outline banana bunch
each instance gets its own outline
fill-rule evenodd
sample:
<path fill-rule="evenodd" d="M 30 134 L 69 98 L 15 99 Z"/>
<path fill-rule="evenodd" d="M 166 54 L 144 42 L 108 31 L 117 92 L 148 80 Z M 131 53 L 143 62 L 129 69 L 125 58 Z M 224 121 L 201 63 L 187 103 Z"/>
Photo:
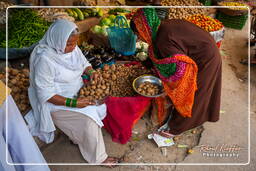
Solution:
<path fill-rule="evenodd" d="M 69 15 L 70 16 L 74 17 L 77 20 L 84 20 L 85 18 L 92 17 L 101 17 L 103 16 L 103 12 L 102 9 L 98 8 L 79 8 L 81 9 L 75 8 L 68 8 L 70 9 L 66 9 L 66 10 Z"/>

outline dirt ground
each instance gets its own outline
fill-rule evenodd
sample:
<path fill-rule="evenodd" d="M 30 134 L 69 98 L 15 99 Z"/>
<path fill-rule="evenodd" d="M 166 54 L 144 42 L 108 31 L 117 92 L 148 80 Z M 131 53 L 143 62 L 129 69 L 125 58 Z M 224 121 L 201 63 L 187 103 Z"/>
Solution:
<path fill-rule="evenodd" d="M 65 165 L 61 166 L 51 165 L 50 168 L 54 171 L 92 170 L 98 171 L 117 170 L 115 171 L 146 170 L 161 170 L 172 171 L 181 170 L 202 171 L 207 170 L 211 171 L 220 170 L 236 170 L 251 171 L 256 169 L 256 157 L 254 154 L 256 151 L 255 133 L 256 117 L 256 106 L 255 102 L 256 92 L 256 67 L 251 67 L 251 112 L 248 113 L 248 90 L 249 86 L 248 81 L 248 66 L 240 64 L 240 60 L 248 56 L 247 38 L 248 25 L 241 30 L 226 29 L 225 38 L 222 45 L 221 52 L 223 59 L 223 73 L 222 94 L 221 117 L 217 123 L 206 123 L 201 127 L 197 128 L 193 133 L 190 131 L 179 137 L 174 146 L 163 149 L 157 147 L 153 141 L 147 139 L 147 135 L 151 132 L 152 128 L 151 123 L 147 115 L 137 123 L 133 131 L 133 136 L 127 144 L 123 145 L 112 142 L 110 135 L 103 129 L 103 133 L 107 151 L 110 156 L 124 157 L 123 165 L 113 169 L 109 169 L 101 166 L 71 166 Z M 67 137 L 62 135 L 56 142 L 42 151 L 47 161 L 51 163 L 86 163 L 79 151 L 77 146 L 71 145 Z M 238 157 L 207 157 L 202 155 L 201 147 L 206 146 L 215 147 L 223 144 L 226 146 L 236 145 L 242 148 L 237 152 Z M 176 164 L 174 163 L 185 164 L 192 164 L 197 163 L 206 164 L 223 163 L 240 164 L 240 166 L 189 166 L 177 165 L 163 166 L 167 164 Z M 249 126 L 248 115 L 249 113 L 251 118 L 250 124 L 251 128 L 251 132 L 250 161 L 248 157 L 248 145 L 249 141 L 248 132 Z M 192 149 L 195 151 L 191 154 L 187 154 L 187 149 Z M 179 148 L 178 145 L 187 145 L 187 148 Z M 161 164 L 159 165 L 150 165 L 149 163 Z"/>

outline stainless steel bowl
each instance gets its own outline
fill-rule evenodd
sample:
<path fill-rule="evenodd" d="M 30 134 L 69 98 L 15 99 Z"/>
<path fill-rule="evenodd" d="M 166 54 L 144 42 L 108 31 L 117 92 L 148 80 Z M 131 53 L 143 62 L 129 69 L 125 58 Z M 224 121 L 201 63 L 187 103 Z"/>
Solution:
<path fill-rule="evenodd" d="M 144 75 L 137 77 L 133 82 L 133 89 L 139 94 L 146 97 L 158 97 L 162 95 L 163 95 L 164 91 L 163 85 L 161 80 L 158 78 L 154 76 L 150 75 Z M 156 95 L 152 96 L 145 95 L 138 92 L 138 90 L 137 90 L 140 85 L 141 84 L 145 82 L 149 82 L 153 84 L 157 85 L 160 91 L 159 91 L 160 93 Z"/>

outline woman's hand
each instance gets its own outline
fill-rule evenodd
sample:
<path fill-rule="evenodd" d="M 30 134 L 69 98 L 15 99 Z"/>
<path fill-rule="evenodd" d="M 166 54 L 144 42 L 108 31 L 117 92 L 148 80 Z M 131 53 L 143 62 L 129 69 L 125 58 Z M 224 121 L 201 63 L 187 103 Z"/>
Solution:
<path fill-rule="evenodd" d="M 77 99 L 77 106 L 75 107 L 80 108 L 81 108 L 85 107 L 89 105 L 95 105 L 95 102 L 92 101 L 87 98 L 83 97 L 81 97 Z"/>
<path fill-rule="evenodd" d="M 99 76 L 96 72 L 93 72 L 90 76 L 90 80 L 93 81 L 95 81 L 96 82 Z"/>

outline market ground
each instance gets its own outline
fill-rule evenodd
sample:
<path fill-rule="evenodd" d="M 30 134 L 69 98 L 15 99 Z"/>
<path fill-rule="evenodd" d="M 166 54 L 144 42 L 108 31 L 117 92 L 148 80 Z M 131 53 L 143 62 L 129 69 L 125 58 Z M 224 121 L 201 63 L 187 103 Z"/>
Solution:
<path fill-rule="evenodd" d="M 217 163 L 237 163 L 242 164 L 239 166 L 230 166 L 226 165 L 220 166 L 185 166 L 181 165 L 163 166 L 156 165 L 154 166 L 131 165 L 125 166 L 119 166 L 111 170 L 121 171 L 140 170 L 154 170 L 179 171 L 183 170 L 198 171 L 203 171 L 207 170 L 211 171 L 224 170 L 251 171 L 256 169 L 256 143 L 255 139 L 256 131 L 256 105 L 255 101 L 256 97 L 256 67 L 251 67 L 251 112 L 250 110 L 251 142 L 250 147 L 248 147 L 248 118 L 249 114 L 248 109 L 248 67 L 244 65 L 240 64 L 240 60 L 247 56 L 248 49 L 246 44 L 247 42 L 247 25 L 242 31 L 227 28 L 221 51 L 223 58 L 223 73 L 222 94 L 221 115 L 220 120 L 216 123 L 205 123 L 202 128 L 198 128 L 194 134 L 189 132 L 181 136 L 174 146 L 163 149 L 158 148 L 152 141 L 147 139 L 147 135 L 151 129 L 151 124 L 147 116 L 140 120 L 133 130 L 134 134 L 132 140 L 125 145 L 121 145 L 113 142 L 107 132 L 103 131 L 107 151 L 110 156 L 124 157 L 124 163 L 176 163 L 186 164 L 203 163 L 208 163 L 212 164 Z M 55 143 L 42 150 L 45 157 L 48 162 L 61 163 L 85 163 L 76 145 L 71 145 L 67 137 L 61 136 Z M 224 147 L 236 145 L 242 148 L 237 153 L 239 157 L 208 157 L 201 151 L 203 146 L 211 147 L 222 146 L 224 143 Z M 101 171 L 106 171 L 111 169 L 100 166 L 56 166 L 54 165 L 49 167 L 54 171 L 92 170 Z M 193 154 L 186 155 L 187 148 L 178 148 L 178 145 L 186 145 L 194 150 Z M 250 148 L 250 164 L 245 164 L 249 162 L 248 154 Z M 214 153 L 222 153 L 219 148 Z"/>

